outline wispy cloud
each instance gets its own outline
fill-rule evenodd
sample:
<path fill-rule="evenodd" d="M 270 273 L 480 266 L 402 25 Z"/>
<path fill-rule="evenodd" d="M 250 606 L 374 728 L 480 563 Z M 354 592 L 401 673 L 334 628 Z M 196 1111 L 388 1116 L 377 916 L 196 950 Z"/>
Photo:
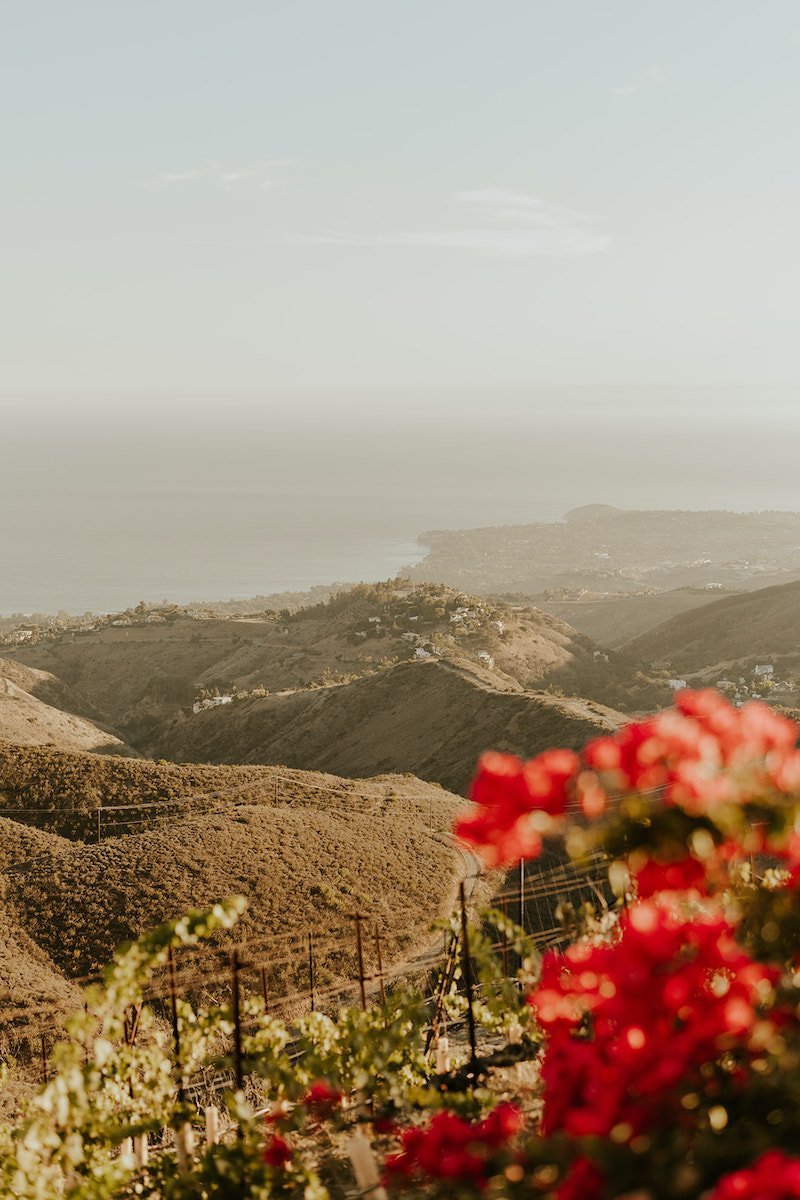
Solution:
<path fill-rule="evenodd" d="M 287 233 L 283 239 L 289 242 L 320 245 L 365 247 L 436 248 L 474 251 L 516 256 L 554 256 L 569 257 L 598 253 L 607 250 L 610 238 L 598 228 L 598 218 L 544 201 L 538 197 L 513 190 L 494 188 L 459 192 L 453 197 L 455 216 L 467 209 L 472 220 L 464 226 L 455 222 L 449 227 L 434 229 L 396 229 L 367 232 L 337 229 L 312 233 Z"/>
<path fill-rule="evenodd" d="M 610 88 L 610 94 L 618 99 L 628 99 L 641 93 L 652 90 L 661 86 L 665 83 L 666 76 L 662 68 L 656 64 L 652 64 L 627 82 Z"/>
<path fill-rule="evenodd" d="M 158 179 L 164 185 L 182 185 L 201 183 L 226 189 L 249 187 L 259 190 L 267 190 L 275 186 L 282 169 L 294 165 L 294 160 L 286 159 L 257 160 L 240 165 L 227 164 L 214 160 L 210 160 L 199 166 L 162 172 Z"/>

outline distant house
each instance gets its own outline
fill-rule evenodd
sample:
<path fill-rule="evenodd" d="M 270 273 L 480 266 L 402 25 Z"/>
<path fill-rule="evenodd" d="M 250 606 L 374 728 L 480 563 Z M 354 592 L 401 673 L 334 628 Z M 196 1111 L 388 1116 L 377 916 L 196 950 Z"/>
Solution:
<path fill-rule="evenodd" d="M 413 615 L 408 617 L 409 622 L 416 622 L 420 619 L 418 615 Z"/>
<path fill-rule="evenodd" d="M 356 631 L 354 636 L 359 639 L 364 639 L 368 636 L 368 632 L 364 630 Z"/>
<path fill-rule="evenodd" d="M 415 659 L 421 660 L 431 658 L 431 653 L 427 650 L 422 647 L 416 647 L 414 654 Z"/>
<path fill-rule="evenodd" d="M 219 706 L 229 704 L 233 702 L 233 695 L 220 695 L 222 696 L 211 697 L 197 701 L 193 705 L 192 711 L 196 714 L 202 711 L 208 710 Z"/>
<path fill-rule="evenodd" d="M 490 669 L 494 668 L 494 659 L 492 655 L 485 651 L 478 652 L 478 659 Z"/>
<path fill-rule="evenodd" d="M 372 624 L 381 624 L 381 616 L 372 616 L 367 619 Z"/>
<path fill-rule="evenodd" d="M 496 629 L 499 634 L 503 634 L 505 631 L 505 627 L 504 623 L 500 620 L 496 620 L 491 622 L 492 627 Z"/>
<path fill-rule="evenodd" d="M 721 679 L 717 681 L 716 686 L 720 691 L 735 691 L 736 685 L 734 681 L 726 679 Z"/>
<path fill-rule="evenodd" d="M 32 639 L 33 633 L 32 629 L 21 628 L 12 631 L 8 636 L 8 640 L 12 643 L 16 644 L 20 644 Z"/>
<path fill-rule="evenodd" d="M 678 691 L 687 687 L 686 681 L 682 679 L 670 679 L 667 681 L 669 687 L 674 691 Z"/>
<path fill-rule="evenodd" d="M 757 665 L 754 669 L 753 674 L 758 677 L 772 678 L 774 674 L 774 666 L 771 664 L 764 664 L 762 665 Z"/>
<path fill-rule="evenodd" d="M 401 635 L 402 639 L 408 642 L 412 643 L 416 642 L 419 635 L 411 632 L 406 632 Z"/>

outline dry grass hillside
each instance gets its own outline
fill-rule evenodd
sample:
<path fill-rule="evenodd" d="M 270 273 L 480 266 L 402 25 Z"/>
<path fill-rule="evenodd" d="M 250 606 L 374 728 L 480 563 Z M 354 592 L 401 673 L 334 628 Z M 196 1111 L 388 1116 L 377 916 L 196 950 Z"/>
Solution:
<path fill-rule="evenodd" d="M 538 609 L 476 599 L 437 584 L 411 586 L 395 580 L 379 585 L 358 585 L 302 610 L 235 619 L 131 614 L 95 630 L 51 635 L 15 651 L 18 660 L 50 672 L 91 705 L 98 718 L 123 730 L 126 739 L 144 753 L 152 753 L 159 743 L 164 726 L 199 697 L 215 691 L 245 698 L 253 692 L 283 692 L 359 678 L 396 664 L 434 654 L 463 666 L 492 670 L 497 687 L 533 688 L 561 682 L 566 671 L 573 691 L 609 700 L 603 689 L 613 683 L 613 669 L 585 636 Z"/>
<path fill-rule="evenodd" d="M 8 904 L 8 888 L 15 875 L 26 869 L 25 864 L 35 860 L 42 860 L 44 871 L 52 870 L 54 862 L 66 851 L 70 850 L 70 843 L 49 833 L 0 817 L 0 1021 L 10 1048 L 16 1030 L 30 1022 L 36 1023 L 44 1008 L 48 1025 L 51 1021 L 51 1009 L 65 1014 L 77 1001 L 78 991 L 71 986 L 43 949 L 27 934 Z M 3 1041 L 0 1035 L 0 1054 L 3 1048 Z"/>
<path fill-rule="evenodd" d="M 786 656 L 800 656 L 800 582 L 793 582 L 721 599 L 674 618 L 628 643 L 625 650 L 645 665 L 655 662 L 668 663 L 672 670 L 689 673 L 719 665 L 725 666 L 753 658 L 769 661 Z"/>
<path fill-rule="evenodd" d="M 408 772 L 464 794 L 480 752 L 490 747 L 531 755 L 551 745 L 578 747 L 597 733 L 613 728 L 623 720 L 621 714 L 588 701 L 515 691 L 498 692 L 490 678 L 438 661 L 404 664 L 345 686 L 247 701 L 180 719 L 166 734 L 159 751 L 179 761 L 238 762 L 281 762 L 294 767 L 312 767 L 359 777 L 387 771 Z"/>
<path fill-rule="evenodd" d="M 662 592 L 644 592 L 635 594 L 599 593 L 588 591 L 549 593 L 536 598 L 536 604 L 544 611 L 582 632 L 600 646 L 618 650 L 634 638 L 644 634 L 673 617 L 707 604 L 726 594 L 721 589 L 699 588 L 680 588 Z"/>
<path fill-rule="evenodd" d="M 352 953 L 352 914 L 359 910 L 381 927 L 387 960 L 402 954 L 437 914 L 451 910 L 457 860 L 446 838 L 428 833 L 427 822 L 407 812 L 400 795 L 378 812 L 327 812 L 322 804 L 315 808 L 232 806 L 226 811 L 188 818 L 136 835 L 112 839 L 98 846 L 75 846 L 49 862 L 34 862 L 7 879 L 7 903 L 25 930 L 56 966 L 74 977 L 91 971 L 107 960 L 119 943 L 188 909 L 208 905 L 235 893 L 248 897 L 249 906 L 235 937 L 251 946 L 250 957 L 269 965 L 274 987 L 285 975 L 274 960 L 287 952 L 301 964 L 306 960 L 302 940 L 308 929 L 322 938 L 338 937 L 337 953 L 348 961 Z"/>
<path fill-rule="evenodd" d="M 455 800 L 443 790 L 407 776 L 352 780 L 335 775 L 270 766 L 181 764 L 170 762 L 57 751 L 49 748 L 16 746 L 0 743 L 0 807 L 9 815 L 76 840 L 97 840 L 97 807 L 102 807 L 102 835 L 141 831 L 142 826 L 165 815 L 223 809 L 233 803 L 289 804 L 296 808 L 318 807 L 345 814 L 378 811 L 401 796 L 408 819 L 432 821 L 437 829 L 446 830 Z"/>
<path fill-rule="evenodd" d="M 0 1026 L 0 1057 L 4 1057 L 4 1048 L 11 1045 L 17 1033 L 39 1027 L 50 1028 L 79 1003 L 79 991 L 54 964 L 47 953 L 25 930 L 6 898 L 7 884 L 2 882 L 3 900 L 0 906 Z"/>
<path fill-rule="evenodd" d="M 23 823 L 5 816 L 0 816 L 0 872 L 4 872 L 11 868 L 15 868 L 33 858 L 57 855 L 70 848 L 70 842 L 58 835 L 29 823 Z"/>
<path fill-rule="evenodd" d="M 99 727 L 90 720 L 71 711 L 72 699 L 68 690 L 51 674 L 10 659 L 0 659 L 0 739 L 26 746 L 53 744 L 68 749 L 118 753 L 128 750 L 119 738 Z"/>
<path fill-rule="evenodd" d="M 99 846 L 64 840 L 42 829 L 0 818 L 4 849 L 2 924 L 0 931 L 0 998 L 8 1011 L 24 1009 L 33 1021 L 40 1005 L 52 1006 L 55 1020 L 69 994 L 63 975 L 74 980 L 106 961 L 118 943 L 190 908 L 212 903 L 232 894 L 245 894 L 250 905 L 237 935 L 268 970 L 271 989 L 289 991 L 300 979 L 307 930 L 316 934 L 320 983 L 352 968 L 352 913 L 362 910 L 381 930 L 387 963 L 408 953 L 438 913 L 451 909 L 460 862 L 451 845 L 449 831 L 462 800 L 437 786 L 406 777 L 392 776 L 357 781 L 321 774 L 261 767 L 191 767 L 5 746 L 3 760 L 5 797 L 12 793 L 21 820 L 57 828 L 60 808 L 68 811 L 98 795 L 135 806 L 122 814 L 129 833 L 113 837 L 120 814 L 109 814 Z"/>

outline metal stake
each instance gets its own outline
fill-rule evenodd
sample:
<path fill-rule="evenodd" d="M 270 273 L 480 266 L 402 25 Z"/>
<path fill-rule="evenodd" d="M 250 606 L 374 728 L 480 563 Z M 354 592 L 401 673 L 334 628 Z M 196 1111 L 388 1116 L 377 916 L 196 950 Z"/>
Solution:
<path fill-rule="evenodd" d="M 177 1092 L 178 1102 L 182 1104 L 185 1098 L 181 1060 L 181 1051 L 180 1034 L 177 1009 L 177 992 L 173 949 L 171 945 L 168 949 L 168 958 L 171 1010 L 175 1053 L 176 1071 L 178 1078 L 178 1085 Z"/>
<path fill-rule="evenodd" d="M 366 1010 L 366 999 L 364 965 L 361 924 L 363 919 L 360 914 L 356 914 L 354 918 L 356 926 L 357 958 L 358 964 L 358 972 L 361 1006 L 362 1010 Z"/>
<path fill-rule="evenodd" d="M 234 1027 L 234 1044 L 235 1074 L 237 1091 L 241 1091 L 243 1086 L 243 1067 L 240 1001 L 240 982 L 239 978 L 240 966 L 238 952 L 234 949 L 230 954 L 232 997 L 232 1003 Z"/>
<path fill-rule="evenodd" d="M 313 942 L 313 935 L 309 930 L 308 935 L 308 967 L 309 977 L 310 1009 L 311 1013 L 315 1011 L 315 976 L 314 965 Z"/>
<path fill-rule="evenodd" d="M 467 913 L 464 883 L 460 883 L 460 897 L 462 940 L 463 970 L 467 997 L 467 1014 L 470 1051 L 470 1062 L 473 1066 L 477 1057 L 472 970 L 469 950 Z"/>
<path fill-rule="evenodd" d="M 376 924 L 375 933 L 375 938 L 379 983 L 381 1005 L 384 1006 L 386 1002 L 386 994 L 384 980 L 382 958 L 380 930 Z"/>

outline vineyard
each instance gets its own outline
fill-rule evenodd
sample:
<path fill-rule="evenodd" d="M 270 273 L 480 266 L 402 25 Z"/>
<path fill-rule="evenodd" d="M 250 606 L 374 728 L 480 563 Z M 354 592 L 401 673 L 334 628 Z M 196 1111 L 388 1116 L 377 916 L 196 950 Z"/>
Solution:
<path fill-rule="evenodd" d="M 325 929 L 253 935 L 242 899 L 229 899 L 161 926 L 118 951 L 102 975 L 70 979 L 86 988 L 60 1033 L 53 1003 L 4 1013 L 4 1088 L 26 1078 L 29 1092 L 0 1139 L 2 1195 L 77 1200 L 302 1197 L 306 1200 L 408 1197 L 543 1197 L 552 1200 L 782 1200 L 800 1195 L 800 757 L 797 726 L 757 702 L 737 710 L 713 692 L 682 692 L 672 709 L 589 742 L 580 753 L 551 749 L 525 762 L 507 754 L 484 754 L 472 786 L 472 808 L 455 821 L 466 868 L 452 912 L 410 953 L 398 955 L 372 911 L 356 904 Z"/>

